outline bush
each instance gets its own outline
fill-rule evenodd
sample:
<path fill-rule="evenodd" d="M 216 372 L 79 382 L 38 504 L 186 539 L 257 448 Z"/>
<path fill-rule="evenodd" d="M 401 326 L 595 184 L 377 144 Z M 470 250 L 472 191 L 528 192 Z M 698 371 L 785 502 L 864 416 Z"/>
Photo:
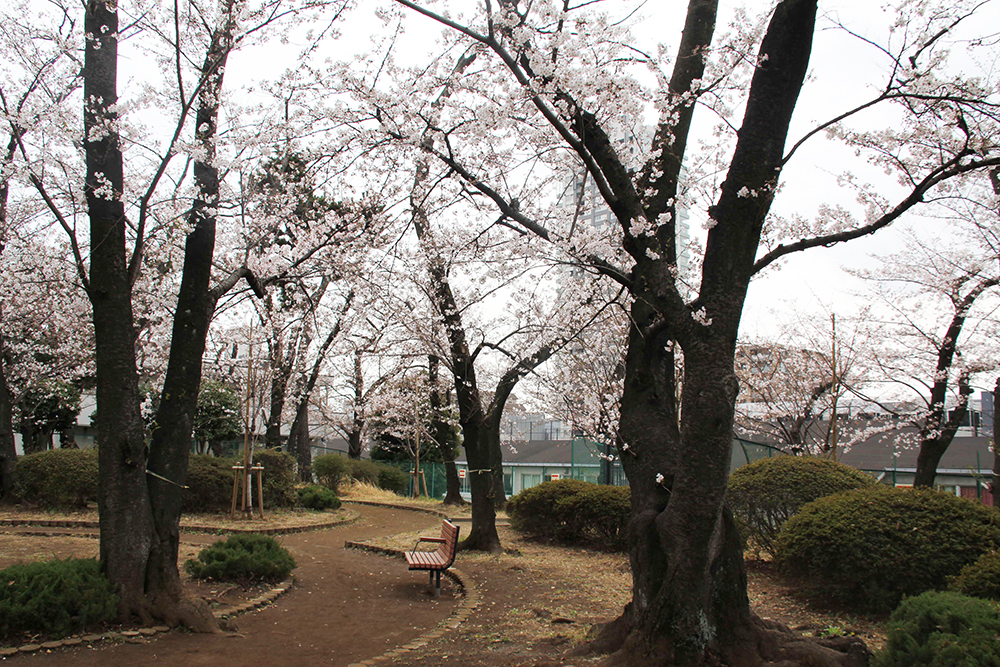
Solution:
<path fill-rule="evenodd" d="M 0 571 L 0 634 L 9 637 L 25 633 L 51 635 L 60 637 L 87 629 L 105 622 L 113 621 L 117 614 L 117 601 L 113 587 L 100 570 L 99 563 L 94 559 L 71 559 L 19 564 Z"/>
<path fill-rule="evenodd" d="M 611 487 L 594 484 L 574 479 L 561 479 L 543 483 L 522 491 L 508 500 L 506 510 L 512 527 L 519 532 L 535 537 L 551 539 L 567 543 L 591 542 L 603 546 L 622 546 L 630 510 L 630 494 L 627 487 Z"/>
<path fill-rule="evenodd" d="M 186 571 L 195 578 L 248 584 L 258 582 L 277 582 L 287 577 L 296 566 L 294 558 L 271 537 L 258 534 L 241 534 L 231 536 L 225 540 L 218 541 L 200 551 L 196 559 L 189 559 L 185 564 Z"/>
<path fill-rule="evenodd" d="M 88 501 L 96 501 L 98 490 L 98 459 L 96 450 L 70 449 L 57 449 L 21 456 L 16 463 L 13 482 L 14 495 L 25 501 L 51 507 L 84 507 Z"/>
<path fill-rule="evenodd" d="M 225 510 L 231 507 L 234 475 L 232 466 L 236 463 L 235 459 L 196 454 L 190 456 L 187 474 L 187 479 L 183 497 L 183 512 L 207 512 Z"/>
<path fill-rule="evenodd" d="M 401 495 L 405 494 L 409 486 L 410 476 L 402 470 L 393 466 L 380 464 L 378 472 L 377 485 L 383 489 Z"/>
<path fill-rule="evenodd" d="M 336 492 L 340 483 L 350 477 L 350 460 L 339 454 L 329 453 L 318 456 L 313 459 L 311 469 L 319 483 L 332 491 Z"/>
<path fill-rule="evenodd" d="M 872 660 L 872 667 L 1000 667 L 1000 644 L 996 641 L 1000 633 L 1000 611 L 989 602 L 955 593 L 931 591 L 905 601 L 893 612 L 888 626 L 886 647 Z"/>
<path fill-rule="evenodd" d="M 315 485 L 308 485 L 297 489 L 299 504 L 304 507 L 315 510 L 335 510 L 341 508 L 341 502 L 338 496 L 330 489 L 323 486 Z"/>
<path fill-rule="evenodd" d="M 992 551 L 983 555 L 976 561 L 965 566 L 958 575 L 951 582 L 951 588 L 956 591 L 968 596 L 1000 600 L 1000 552 Z"/>
<path fill-rule="evenodd" d="M 273 449 L 258 449 L 253 451 L 253 464 L 264 466 L 263 477 L 263 496 L 265 508 L 286 507 L 293 507 L 297 501 L 295 472 L 296 466 L 295 459 L 289 454 Z"/>
<path fill-rule="evenodd" d="M 409 485 L 409 477 L 407 473 L 393 466 L 379 463 L 369 460 L 359 459 L 355 460 L 346 459 L 350 478 L 399 494 L 405 494 Z"/>
<path fill-rule="evenodd" d="M 745 465 L 734 471 L 730 478 L 727 494 L 727 500 L 746 544 L 773 557 L 775 541 L 784 523 L 805 504 L 819 498 L 841 492 L 876 485 L 874 478 L 849 466 L 825 459 L 801 456 L 776 456 Z"/>
<path fill-rule="evenodd" d="M 1000 544 L 1000 516 L 993 510 L 972 501 L 929 490 L 913 490 L 876 486 L 822 498 L 806 505 L 785 524 L 776 544 L 777 562 L 790 571 L 807 575 L 817 587 L 842 600 L 876 611 L 889 611 L 906 595 L 917 595 L 927 590 L 944 588 L 948 577 L 955 575 L 965 566 Z"/>
<path fill-rule="evenodd" d="M 379 464 L 369 460 L 359 459 L 348 459 L 348 465 L 349 473 L 351 478 L 374 486 L 378 486 Z"/>

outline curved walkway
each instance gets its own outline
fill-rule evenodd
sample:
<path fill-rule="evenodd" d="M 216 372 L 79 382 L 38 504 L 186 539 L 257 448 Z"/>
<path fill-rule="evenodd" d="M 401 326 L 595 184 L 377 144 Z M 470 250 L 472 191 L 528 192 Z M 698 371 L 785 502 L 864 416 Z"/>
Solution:
<path fill-rule="evenodd" d="M 477 599 L 473 591 L 462 604 L 460 587 L 450 580 L 444 584 L 440 599 L 427 594 L 426 574 L 408 571 L 402 560 L 344 547 L 346 541 L 361 542 L 377 537 L 415 530 L 437 531 L 439 519 L 425 513 L 397 508 L 367 506 L 360 508 L 362 521 L 327 529 L 284 536 L 279 539 L 296 557 L 295 586 L 273 603 L 253 613 L 237 617 L 238 630 L 235 634 L 201 635 L 177 631 L 161 634 L 151 641 L 141 636 L 123 638 L 119 644 L 103 644 L 18 656 L 17 663 L 25 667 L 66 665 L 101 666 L 148 664 L 223 667 L 259 664 L 270 665 L 376 665 L 417 649 L 467 618 Z M 184 533 L 182 540 L 193 542 L 213 542 L 214 536 Z"/>

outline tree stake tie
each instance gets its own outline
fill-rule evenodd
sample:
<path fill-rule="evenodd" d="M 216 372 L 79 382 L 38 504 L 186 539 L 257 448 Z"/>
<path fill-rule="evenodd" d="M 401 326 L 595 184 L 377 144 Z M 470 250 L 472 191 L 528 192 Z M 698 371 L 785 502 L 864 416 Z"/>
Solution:
<path fill-rule="evenodd" d="M 166 478 L 146 468 L 146 474 L 152 475 L 154 477 L 168 483 L 179 487 L 183 489 L 191 488 L 189 486 L 180 484 L 172 480 Z"/>
<path fill-rule="evenodd" d="M 473 469 L 467 470 L 471 474 L 479 474 L 490 473 L 492 472 L 492 468 L 488 468 L 490 469 Z"/>

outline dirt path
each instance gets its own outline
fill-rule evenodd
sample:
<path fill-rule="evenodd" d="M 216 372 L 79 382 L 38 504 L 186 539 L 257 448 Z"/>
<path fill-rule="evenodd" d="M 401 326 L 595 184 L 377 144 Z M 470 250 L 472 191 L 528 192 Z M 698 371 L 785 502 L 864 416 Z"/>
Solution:
<path fill-rule="evenodd" d="M 58 666 L 174 665 L 188 667 L 222 667 L 254 665 L 304 665 L 321 664 L 340 666 L 371 658 L 414 640 L 453 613 L 458 601 L 453 583 L 445 579 L 440 599 L 428 596 L 426 574 L 408 571 L 401 560 L 343 548 L 345 540 L 359 540 L 416 530 L 436 531 L 440 520 L 426 513 L 366 506 L 357 508 L 364 520 L 353 524 L 326 530 L 289 535 L 279 539 L 297 559 L 296 586 L 269 607 L 237 618 L 239 629 L 236 634 L 198 635 L 176 631 L 152 639 L 114 645 L 105 642 L 92 647 L 16 657 L 17 664 L 23 667 Z M 212 536 L 184 534 L 182 540 L 205 543 L 217 539 Z"/>

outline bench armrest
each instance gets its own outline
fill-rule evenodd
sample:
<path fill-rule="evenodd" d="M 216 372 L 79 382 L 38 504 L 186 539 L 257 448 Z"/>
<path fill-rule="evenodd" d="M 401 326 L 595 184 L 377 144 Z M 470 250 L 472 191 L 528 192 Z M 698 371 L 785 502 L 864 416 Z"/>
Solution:
<path fill-rule="evenodd" d="M 416 553 L 418 548 L 422 542 L 444 543 L 445 541 L 443 538 L 435 537 L 419 536 L 417 542 L 414 546 L 410 553 Z"/>

